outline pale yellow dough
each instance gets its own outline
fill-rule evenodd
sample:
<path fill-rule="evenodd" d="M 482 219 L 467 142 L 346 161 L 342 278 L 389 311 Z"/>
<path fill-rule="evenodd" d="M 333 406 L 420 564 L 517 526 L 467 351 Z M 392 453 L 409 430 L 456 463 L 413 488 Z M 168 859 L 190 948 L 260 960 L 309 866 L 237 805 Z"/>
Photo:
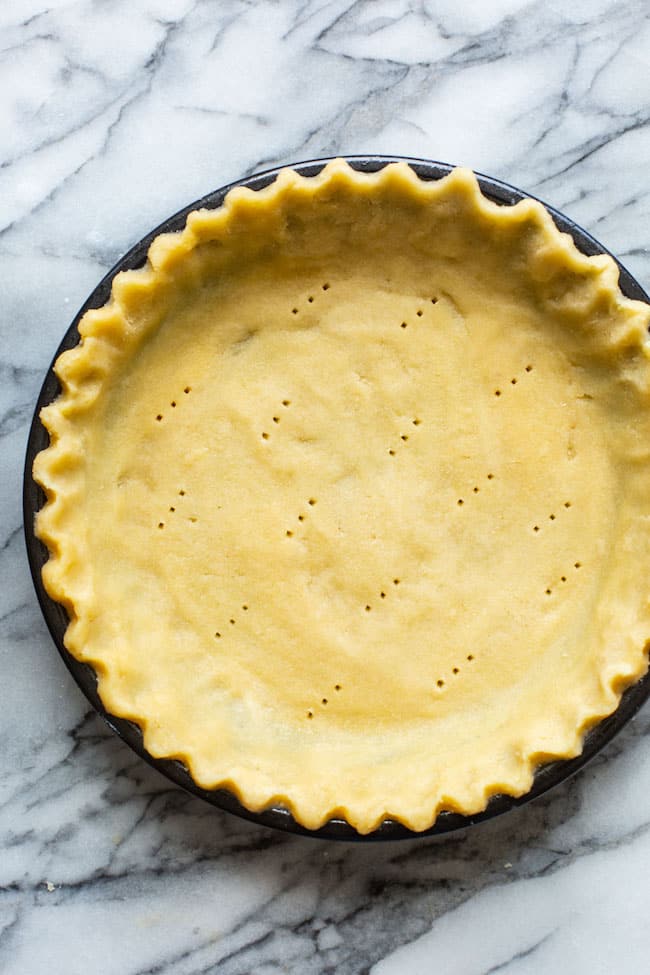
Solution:
<path fill-rule="evenodd" d="M 69 610 L 68 649 L 97 670 L 101 697 L 109 712 L 138 721 L 151 755 L 181 759 L 202 787 L 227 786 L 251 811 L 282 803 L 310 829 L 338 814 L 365 834 L 388 816 L 421 831 L 445 808 L 475 814 L 493 793 L 524 794 L 540 762 L 579 754 L 585 729 L 616 708 L 622 689 L 645 674 L 650 630 L 650 369 L 646 333 L 650 309 L 620 295 L 615 265 L 608 257 L 585 258 L 533 200 L 501 208 L 482 197 L 472 173 L 460 169 L 437 183 L 422 183 L 404 163 L 362 176 L 338 160 L 309 180 L 287 170 L 265 191 L 234 190 L 221 210 L 191 213 L 184 232 L 155 240 L 145 269 L 117 276 L 109 305 L 85 315 L 81 344 L 57 360 L 63 395 L 42 413 L 52 445 L 37 458 L 34 474 L 49 496 L 36 527 L 52 554 L 43 572 L 47 590 Z"/>

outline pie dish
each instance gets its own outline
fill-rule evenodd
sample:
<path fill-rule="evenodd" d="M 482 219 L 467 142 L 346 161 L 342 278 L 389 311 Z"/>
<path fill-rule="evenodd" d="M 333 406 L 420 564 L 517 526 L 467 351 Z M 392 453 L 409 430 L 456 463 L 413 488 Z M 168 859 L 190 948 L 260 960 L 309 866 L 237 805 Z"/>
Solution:
<path fill-rule="evenodd" d="M 254 813 L 280 804 L 311 831 L 338 816 L 364 835 L 389 819 L 421 832 L 444 811 L 476 815 L 494 795 L 525 796 L 541 764 L 579 756 L 586 731 L 617 708 L 622 691 L 646 673 L 650 615 L 645 579 L 650 554 L 648 305 L 623 297 L 611 257 L 582 255 L 536 200 L 503 208 L 484 198 L 472 173 L 458 169 L 437 182 L 425 182 L 404 162 L 361 174 L 339 159 L 309 178 L 286 169 L 262 191 L 232 190 L 219 210 L 192 212 L 182 233 L 155 238 L 146 267 L 115 276 L 109 304 L 87 312 L 78 325 L 82 341 L 56 361 L 62 394 L 40 414 L 52 444 L 35 458 L 34 475 L 48 496 L 35 528 L 51 554 L 42 575 L 49 596 L 67 610 L 66 648 L 96 671 L 102 703 L 111 714 L 138 723 L 149 755 L 181 761 L 202 789 L 226 788 Z"/>

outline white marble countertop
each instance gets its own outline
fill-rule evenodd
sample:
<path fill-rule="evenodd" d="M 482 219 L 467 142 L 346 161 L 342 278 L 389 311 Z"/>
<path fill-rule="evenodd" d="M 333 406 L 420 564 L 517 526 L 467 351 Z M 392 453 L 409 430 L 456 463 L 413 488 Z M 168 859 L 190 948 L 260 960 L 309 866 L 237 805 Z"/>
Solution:
<path fill-rule="evenodd" d="M 225 182 L 277 163 L 327 155 L 378 151 L 458 162 L 509 181 L 545 199 L 587 227 L 650 287 L 650 17 L 644 0 L 490 0 L 222 0 L 15 0 L 0 5 L 0 443 L 0 662 L 0 970 L 6 975 L 139 975 L 200 973 L 442 975 L 636 973 L 647 969 L 650 940 L 646 906 L 650 863 L 650 711 L 648 707 L 585 772 L 531 806 L 449 840 L 356 846 L 289 837 L 229 817 L 176 789 L 132 754 L 93 713 L 63 666 L 44 626 L 29 578 L 21 530 L 21 467 L 31 412 L 45 370 L 68 322 L 100 277 L 127 248 L 167 215 Z"/>

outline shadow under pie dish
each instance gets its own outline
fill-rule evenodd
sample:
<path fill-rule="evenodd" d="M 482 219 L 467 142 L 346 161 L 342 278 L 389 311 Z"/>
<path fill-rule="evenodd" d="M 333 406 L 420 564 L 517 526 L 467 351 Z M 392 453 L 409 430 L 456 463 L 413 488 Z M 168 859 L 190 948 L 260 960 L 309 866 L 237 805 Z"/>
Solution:
<path fill-rule="evenodd" d="M 183 214 L 182 231 L 154 238 L 144 267 L 114 275 L 109 303 L 86 312 L 77 325 L 82 340 L 56 360 L 61 395 L 40 412 L 52 443 L 35 458 L 34 476 L 48 498 L 36 517 L 36 533 L 50 551 L 42 576 L 48 596 L 67 611 L 65 645 L 75 660 L 92 665 L 105 710 L 140 727 L 149 756 L 182 762 L 199 790 L 226 789 L 262 821 L 271 806 L 288 808 L 295 822 L 312 831 L 338 817 L 360 834 L 372 834 L 386 820 L 422 832 L 450 815 L 479 817 L 493 795 L 521 797 L 535 793 L 535 770 L 552 761 L 580 757 L 585 732 L 616 709 L 625 686 L 644 696 L 650 621 L 646 573 L 650 552 L 650 373 L 647 348 L 648 307 L 618 291 L 618 267 L 608 255 L 585 257 L 536 200 L 503 207 L 483 196 L 475 177 L 466 170 L 419 174 L 405 162 L 357 169 L 340 160 L 314 166 L 316 176 L 283 169 L 263 189 L 234 188 L 220 207 Z"/>

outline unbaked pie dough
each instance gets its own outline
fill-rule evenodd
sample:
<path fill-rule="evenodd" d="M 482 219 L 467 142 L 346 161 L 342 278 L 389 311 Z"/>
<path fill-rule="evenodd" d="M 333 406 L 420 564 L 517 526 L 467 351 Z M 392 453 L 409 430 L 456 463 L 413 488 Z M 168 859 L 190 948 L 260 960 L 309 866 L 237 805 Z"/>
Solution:
<path fill-rule="evenodd" d="M 311 179 L 286 170 L 262 192 L 234 189 L 220 210 L 191 213 L 185 231 L 156 238 L 144 269 L 117 275 L 109 304 L 83 316 L 80 344 L 57 359 L 62 395 L 41 414 L 52 444 L 37 457 L 33 473 L 48 495 L 36 526 L 51 555 L 42 573 L 48 592 L 70 615 L 65 646 L 97 671 L 101 698 L 109 712 L 139 723 L 150 755 L 181 760 L 203 788 L 227 787 L 252 811 L 281 803 L 311 829 L 338 815 L 366 834 L 388 817 L 423 831 L 443 809 L 476 814 L 494 793 L 525 794 L 540 763 L 579 754 L 585 730 L 616 708 L 623 689 L 646 673 L 650 632 L 650 379 L 647 306 L 622 297 L 611 258 L 583 256 L 534 200 L 503 208 L 484 199 L 471 172 L 457 169 L 439 182 L 423 182 L 402 162 L 367 176 L 336 160 Z"/>

